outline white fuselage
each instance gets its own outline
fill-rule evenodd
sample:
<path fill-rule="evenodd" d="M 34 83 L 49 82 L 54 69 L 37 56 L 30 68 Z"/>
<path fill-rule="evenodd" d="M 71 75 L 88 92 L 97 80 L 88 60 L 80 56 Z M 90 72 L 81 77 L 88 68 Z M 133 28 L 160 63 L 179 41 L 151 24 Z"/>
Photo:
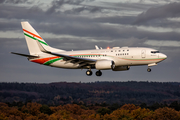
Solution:
<path fill-rule="evenodd" d="M 120 47 L 116 47 L 112 49 L 101 49 L 87 50 L 73 51 L 69 51 L 59 52 L 62 54 L 71 56 L 75 57 L 92 59 L 99 60 L 110 60 L 114 61 L 116 67 L 117 66 L 127 66 L 146 65 L 151 66 L 155 65 L 159 62 L 163 61 L 167 56 L 163 54 L 158 52 L 157 50 L 149 48 L 144 48 L 138 47 L 140 48 L 130 47 L 126 47 L 118 48 Z M 81 69 L 83 68 L 79 67 L 78 63 L 74 64 L 70 62 L 72 61 L 64 61 L 62 57 L 58 57 L 44 53 L 43 54 L 39 54 L 40 58 L 32 59 L 30 59 L 30 61 L 38 63 L 55 67 L 71 69 Z"/>

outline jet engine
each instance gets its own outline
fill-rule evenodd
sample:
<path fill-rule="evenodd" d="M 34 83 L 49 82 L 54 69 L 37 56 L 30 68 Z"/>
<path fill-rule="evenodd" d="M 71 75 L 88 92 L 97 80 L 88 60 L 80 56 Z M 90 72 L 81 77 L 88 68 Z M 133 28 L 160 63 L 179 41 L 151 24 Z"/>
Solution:
<path fill-rule="evenodd" d="M 96 62 L 95 66 L 97 70 L 105 70 L 112 69 L 114 71 L 125 71 L 130 69 L 130 66 L 115 66 L 115 65 L 114 61 L 108 60 L 100 60 Z"/>
<path fill-rule="evenodd" d="M 130 66 L 115 66 L 115 68 L 111 70 L 116 71 L 125 71 L 130 69 Z"/>
<path fill-rule="evenodd" d="M 97 70 L 103 70 L 114 69 L 115 68 L 115 64 L 114 61 L 108 60 L 100 60 L 96 62 L 95 66 Z"/>

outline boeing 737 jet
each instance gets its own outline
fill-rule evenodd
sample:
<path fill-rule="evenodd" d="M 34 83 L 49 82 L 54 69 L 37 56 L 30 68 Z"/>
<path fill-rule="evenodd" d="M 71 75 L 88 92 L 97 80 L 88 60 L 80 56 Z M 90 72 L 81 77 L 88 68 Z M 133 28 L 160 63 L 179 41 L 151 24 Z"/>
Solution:
<path fill-rule="evenodd" d="M 93 74 L 91 70 L 92 69 L 97 69 L 96 75 L 101 77 L 102 73 L 101 70 L 123 71 L 131 69 L 130 68 L 130 66 L 147 65 L 148 67 L 147 71 L 151 73 L 151 71 L 150 67 L 156 65 L 160 62 L 166 59 L 167 57 L 165 54 L 161 53 L 157 50 L 149 48 L 141 47 L 116 47 L 105 49 L 100 48 L 96 46 L 95 45 L 96 49 L 88 50 L 70 51 L 66 51 L 61 49 L 57 49 L 49 46 L 44 40 L 35 30 L 28 22 L 21 22 L 24 34 L 30 54 L 30 55 L 12 52 L 12 54 L 14 54 L 27 57 L 29 61 L 40 64 L 54 67 L 70 69 L 87 69 L 86 74 L 86 75 L 90 76 Z"/>

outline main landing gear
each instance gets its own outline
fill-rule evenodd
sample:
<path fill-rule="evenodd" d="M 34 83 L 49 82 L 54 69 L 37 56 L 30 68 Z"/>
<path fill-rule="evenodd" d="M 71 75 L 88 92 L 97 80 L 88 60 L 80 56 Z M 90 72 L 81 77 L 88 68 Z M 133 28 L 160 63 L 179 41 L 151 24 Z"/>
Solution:
<path fill-rule="evenodd" d="M 151 69 L 149 68 L 146 70 L 149 72 L 151 72 Z"/>
<path fill-rule="evenodd" d="M 100 70 L 96 72 L 96 76 L 101 76 L 102 74 L 102 72 Z"/>
<path fill-rule="evenodd" d="M 86 73 L 87 76 L 90 76 L 94 73 L 90 70 L 87 70 Z M 102 74 L 102 72 L 100 70 L 96 72 L 96 76 L 101 76 Z"/>
<path fill-rule="evenodd" d="M 93 74 L 91 70 L 87 70 L 86 73 L 87 76 L 91 76 Z"/>

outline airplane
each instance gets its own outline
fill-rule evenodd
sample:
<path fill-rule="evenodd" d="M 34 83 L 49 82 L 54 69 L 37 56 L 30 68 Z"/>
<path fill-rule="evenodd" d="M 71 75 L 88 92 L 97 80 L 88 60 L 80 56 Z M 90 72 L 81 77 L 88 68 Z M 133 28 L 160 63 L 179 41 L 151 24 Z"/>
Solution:
<path fill-rule="evenodd" d="M 22 56 L 27 57 L 29 61 L 36 63 L 37 63 L 48 66 L 61 68 L 70 69 L 87 69 L 86 74 L 87 76 L 91 76 L 93 74 L 92 69 L 96 69 L 96 76 L 101 76 L 102 74 L 101 70 L 123 71 L 129 70 L 131 66 L 147 65 L 148 67 L 147 71 L 151 73 L 151 69 L 150 67 L 154 66 L 158 63 L 166 59 L 167 57 L 165 54 L 161 53 L 157 50 L 151 48 L 139 47 L 116 47 L 104 49 L 100 49 L 96 44 L 95 48 L 97 49 L 86 50 L 70 51 L 66 51 L 61 49 L 57 49 L 49 46 L 44 40 L 29 23 L 29 22 L 26 21 L 21 23 L 29 51 L 30 55 L 20 53 L 12 52 L 10 53 Z"/>

